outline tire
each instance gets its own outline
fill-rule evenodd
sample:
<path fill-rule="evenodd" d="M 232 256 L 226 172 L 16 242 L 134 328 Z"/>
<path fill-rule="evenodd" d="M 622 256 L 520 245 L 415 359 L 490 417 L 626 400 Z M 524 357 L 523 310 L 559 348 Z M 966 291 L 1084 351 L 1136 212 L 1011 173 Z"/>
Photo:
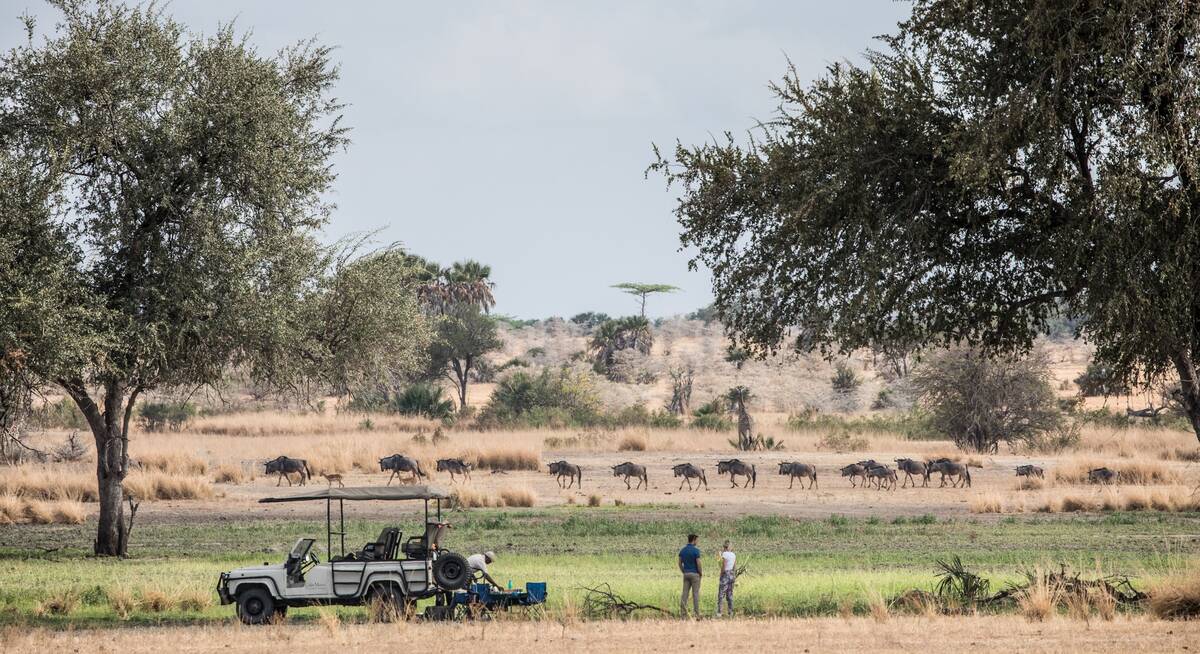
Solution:
<path fill-rule="evenodd" d="M 260 587 L 255 587 L 237 593 L 237 614 L 242 623 L 249 625 L 259 625 L 269 623 L 275 615 L 277 610 L 275 601 L 268 591 Z M 285 611 L 287 607 L 280 607 Z"/>
<path fill-rule="evenodd" d="M 456 553 L 444 553 L 437 558 L 432 569 L 434 582 L 440 587 L 446 590 L 458 590 L 466 588 L 470 583 L 472 576 L 468 563 L 464 557 Z"/>
<path fill-rule="evenodd" d="M 373 587 L 368 598 L 371 608 L 372 617 L 378 622 L 387 623 L 405 619 L 407 615 L 407 601 L 398 588 L 390 583 Z"/>

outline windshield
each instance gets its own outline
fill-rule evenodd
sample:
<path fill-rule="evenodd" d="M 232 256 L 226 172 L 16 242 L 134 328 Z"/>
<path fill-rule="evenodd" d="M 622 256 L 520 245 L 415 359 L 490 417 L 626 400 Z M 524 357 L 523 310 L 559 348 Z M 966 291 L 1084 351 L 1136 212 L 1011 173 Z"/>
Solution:
<path fill-rule="evenodd" d="M 301 538 L 296 542 L 291 551 L 288 558 L 291 560 L 303 560 L 307 555 L 316 540 L 309 538 Z"/>

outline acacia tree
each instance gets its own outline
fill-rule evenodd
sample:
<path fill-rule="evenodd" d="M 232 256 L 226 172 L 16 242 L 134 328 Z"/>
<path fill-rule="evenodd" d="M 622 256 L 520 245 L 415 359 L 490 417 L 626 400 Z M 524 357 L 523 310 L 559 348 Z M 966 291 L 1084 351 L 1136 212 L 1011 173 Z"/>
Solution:
<path fill-rule="evenodd" d="M 621 289 L 622 291 L 638 298 L 640 303 L 640 317 L 645 318 L 645 308 L 647 297 L 652 294 L 669 293 L 680 290 L 678 287 L 666 284 L 656 284 L 644 283 L 624 282 L 613 286 L 613 288 Z"/>
<path fill-rule="evenodd" d="M 1037 2 L 1000 0 L 915 0 L 912 16 L 867 59 L 867 68 L 838 63 L 809 86 L 791 72 L 775 87 L 781 110 L 745 146 L 733 140 L 694 147 L 680 146 L 653 166 L 684 191 L 676 209 L 684 245 L 698 249 L 691 263 L 712 269 L 717 306 L 735 338 L 765 352 L 789 344 L 799 350 L 846 351 L 883 343 L 938 344 L 966 341 L 994 354 L 1026 351 L 1051 319 L 1064 312 L 1121 379 L 1143 383 L 1170 375 L 1180 379 L 1182 405 L 1200 437 L 1200 124 L 1200 4 L 1163 0 Z"/>
<path fill-rule="evenodd" d="M 106 1 L 59 0 L 53 3 L 65 16 L 50 34 L 35 44 L 35 25 L 27 18 L 28 42 L 0 56 L 0 163 L 28 171 L 21 195 L 3 202 L 3 222 L 21 227 L 19 239 L 44 244 L 42 257 L 16 257 L 0 281 L 37 279 L 38 265 L 49 270 L 39 302 L 24 302 L 30 288 L 3 288 L 4 347 L 21 352 L 30 373 L 63 389 L 84 414 L 96 445 L 100 517 L 94 551 L 103 555 L 123 555 L 127 544 L 121 484 L 128 470 L 129 425 L 138 396 L 152 389 L 215 383 L 231 365 L 247 365 L 261 378 L 290 375 L 298 345 L 310 338 L 324 339 L 302 358 L 328 373 L 335 367 L 331 354 L 355 345 L 335 323 L 313 329 L 307 320 L 331 293 L 320 280 L 330 261 L 312 238 L 331 210 L 322 199 L 334 178 L 330 158 L 347 143 L 337 103 L 328 93 L 337 76 L 326 47 L 307 43 L 264 57 L 227 26 L 210 37 L 193 36 L 154 7 L 132 8 Z M 364 304 L 346 319 L 352 323 L 376 308 Z"/>
<path fill-rule="evenodd" d="M 430 350 L 433 370 L 440 374 L 445 374 L 455 385 L 461 410 L 467 406 L 468 388 L 471 374 L 485 354 L 501 348 L 503 343 L 499 337 L 495 319 L 485 314 L 478 307 L 461 305 L 452 308 L 439 320 Z"/>

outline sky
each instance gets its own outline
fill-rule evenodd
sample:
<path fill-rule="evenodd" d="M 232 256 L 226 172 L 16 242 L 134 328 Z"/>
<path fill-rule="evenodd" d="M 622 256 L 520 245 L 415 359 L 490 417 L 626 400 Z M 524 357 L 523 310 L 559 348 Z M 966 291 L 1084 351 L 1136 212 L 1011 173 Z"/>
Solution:
<path fill-rule="evenodd" d="M 861 55 L 908 14 L 909 4 L 890 0 L 716 1 L 473 1 L 379 2 L 311 0 L 173 0 L 165 10 L 197 33 L 210 33 L 231 20 L 266 55 L 305 38 L 334 46 L 342 76 L 333 93 L 343 101 L 352 144 L 334 162 L 339 176 L 331 198 L 337 206 L 325 236 L 329 239 L 376 229 L 380 243 L 396 243 L 445 265 L 468 257 L 492 265 L 498 313 L 524 318 L 566 317 L 588 310 L 623 316 L 637 311 L 637 301 L 610 286 L 625 281 L 673 284 L 683 290 L 649 299 L 647 315 L 666 316 L 690 312 L 712 301 L 707 271 L 689 271 L 673 212 L 677 195 L 660 176 L 645 177 L 654 145 L 697 144 L 729 131 L 742 136 L 777 106 L 767 85 L 784 74 L 789 58 L 803 79 L 814 79 L 835 61 L 861 62 Z M 17 16 L 26 12 L 38 18 L 41 32 L 55 24 L 57 11 L 33 0 L 4 0 L 0 23 L 0 47 L 14 47 L 25 37 Z"/>

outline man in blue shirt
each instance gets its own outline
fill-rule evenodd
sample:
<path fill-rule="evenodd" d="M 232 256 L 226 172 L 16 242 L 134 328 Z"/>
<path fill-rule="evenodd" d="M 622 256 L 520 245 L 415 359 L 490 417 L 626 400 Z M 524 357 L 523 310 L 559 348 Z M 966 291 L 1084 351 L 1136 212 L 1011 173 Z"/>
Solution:
<path fill-rule="evenodd" d="M 683 576 L 683 587 L 680 604 L 680 618 L 687 618 L 686 602 L 690 590 L 692 596 L 694 617 L 700 619 L 699 601 L 702 572 L 701 563 L 701 553 L 697 545 L 698 535 L 690 534 L 687 539 L 688 543 L 680 551 L 678 557 L 679 568 Z"/>

